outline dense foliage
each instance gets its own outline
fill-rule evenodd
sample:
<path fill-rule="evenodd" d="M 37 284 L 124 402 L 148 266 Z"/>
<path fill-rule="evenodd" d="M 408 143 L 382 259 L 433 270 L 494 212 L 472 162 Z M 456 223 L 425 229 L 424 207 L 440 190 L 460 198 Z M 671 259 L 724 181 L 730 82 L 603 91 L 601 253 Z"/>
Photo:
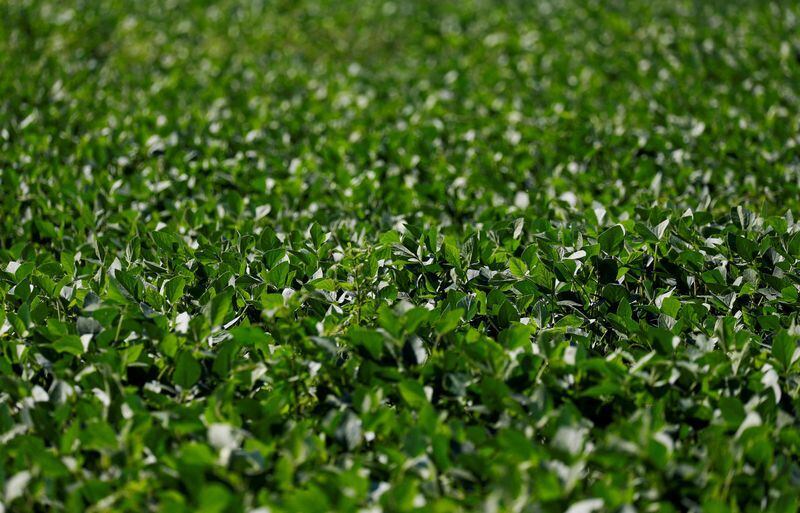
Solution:
<path fill-rule="evenodd" d="M 800 213 L 800 6 L 797 2 L 597 1 L 394 1 L 10 0 L 0 3 L 0 301 L 0 511 L 318 512 L 795 511 L 800 483 L 800 359 L 798 317 Z"/>

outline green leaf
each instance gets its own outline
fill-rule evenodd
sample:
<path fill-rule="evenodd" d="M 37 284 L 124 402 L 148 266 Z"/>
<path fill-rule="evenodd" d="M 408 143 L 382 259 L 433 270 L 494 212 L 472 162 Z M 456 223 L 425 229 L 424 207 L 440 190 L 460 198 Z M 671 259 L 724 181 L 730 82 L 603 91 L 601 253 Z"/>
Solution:
<path fill-rule="evenodd" d="M 463 314 L 463 309 L 456 309 L 444 313 L 435 324 L 436 330 L 439 335 L 443 335 L 452 331 L 458 326 L 461 321 Z"/>
<path fill-rule="evenodd" d="M 336 290 L 336 282 L 329 278 L 319 278 L 308 282 L 308 286 L 313 289 L 317 290 L 321 290 L 328 291 L 332 292 Z"/>
<path fill-rule="evenodd" d="M 527 266 L 524 261 L 515 257 L 510 258 L 508 263 L 510 272 L 517 277 L 524 277 L 528 270 Z"/>
<path fill-rule="evenodd" d="M 174 383 L 182 388 L 187 389 L 194 385 L 199 379 L 201 375 L 202 369 L 200 365 L 190 352 L 184 351 L 178 355 L 174 372 L 172 378 Z"/>
<path fill-rule="evenodd" d="M 662 303 L 661 310 L 663 313 L 675 319 L 677 319 L 681 306 L 681 302 L 674 296 L 671 296 L 664 299 Z"/>
<path fill-rule="evenodd" d="M 620 225 L 616 225 L 601 233 L 598 237 L 598 241 L 602 250 L 609 254 L 616 254 L 621 247 L 623 242 L 625 233 L 623 227 Z"/>
<path fill-rule="evenodd" d="M 349 334 L 349 338 L 352 344 L 357 347 L 364 347 L 370 355 L 375 359 L 379 359 L 382 355 L 385 342 L 383 336 L 379 332 L 363 328 L 353 328 Z"/>
<path fill-rule="evenodd" d="M 166 299 L 172 304 L 176 303 L 180 300 L 184 293 L 184 289 L 186 284 L 186 280 L 182 277 L 179 276 L 167 281 L 165 284 L 165 289 Z"/>
<path fill-rule="evenodd" d="M 221 325 L 225 320 L 230 310 L 233 293 L 232 289 L 228 288 L 213 297 L 206 306 L 206 315 L 212 327 Z"/>
<path fill-rule="evenodd" d="M 772 345 L 771 354 L 781 365 L 784 369 L 788 369 L 797 359 L 800 355 L 797 339 L 791 335 L 785 330 L 780 330 L 775 336 Z"/>
<path fill-rule="evenodd" d="M 199 506 L 198 513 L 221 513 L 225 511 L 232 499 L 231 494 L 228 489 L 220 484 L 212 483 L 201 488 L 198 501 Z"/>
<path fill-rule="evenodd" d="M 78 356 L 84 354 L 84 348 L 80 338 L 76 335 L 64 335 L 53 343 L 53 348 L 60 353 L 66 353 Z"/>
<path fill-rule="evenodd" d="M 419 409 L 428 404 L 428 401 L 423 387 L 419 382 L 412 380 L 406 380 L 398 383 L 398 389 L 403 400 L 411 407 L 415 409 Z"/>
<path fill-rule="evenodd" d="M 452 237 L 446 237 L 443 245 L 445 260 L 456 269 L 460 271 L 462 269 L 461 256 L 460 251 L 454 238 Z"/>
<path fill-rule="evenodd" d="M 720 398 L 719 407 L 723 418 L 728 425 L 738 427 L 743 422 L 746 416 L 746 411 L 739 398 L 727 396 Z"/>

